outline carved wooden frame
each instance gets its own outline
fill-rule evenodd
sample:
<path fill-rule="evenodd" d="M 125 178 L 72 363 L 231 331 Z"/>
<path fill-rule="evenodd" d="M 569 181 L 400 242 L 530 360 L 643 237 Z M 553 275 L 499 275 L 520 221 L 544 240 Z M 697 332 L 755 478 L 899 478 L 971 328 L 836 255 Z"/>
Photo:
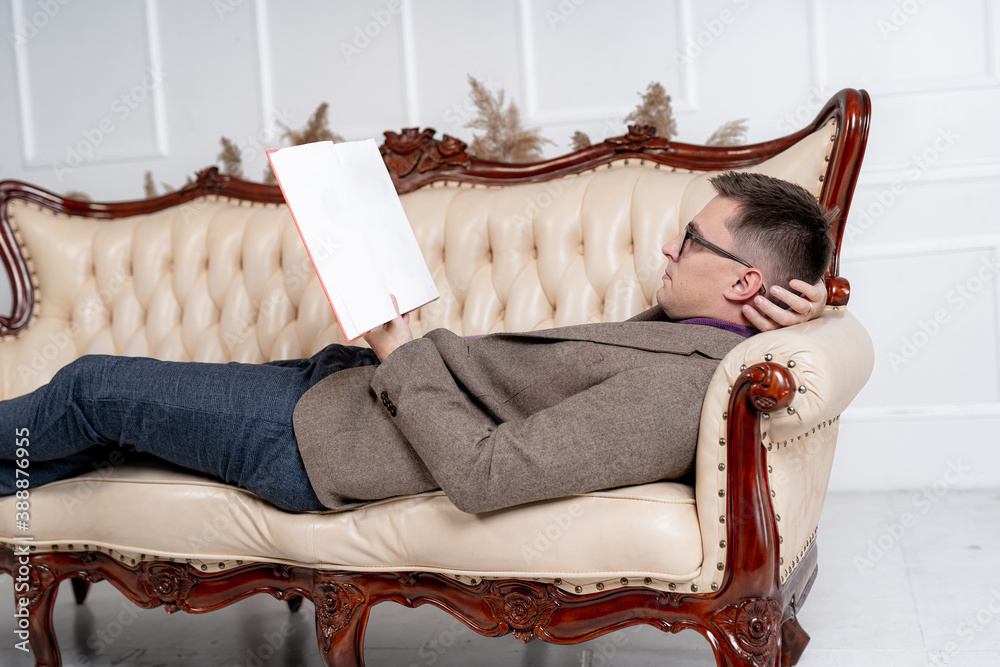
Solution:
<path fill-rule="evenodd" d="M 673 633 L 689 627 L 706 636 L 720 665 L 794 665 L 809 639 L 794 618 L 817 574 L 816 544 L 812 544 L 784 585 L 779 583 L 778 531 L 770 497 L 759 426 L 760 414 L 787 407 L 796 389 L 788 369 L 766 361 L 747 368 L 733 385 L 727 420 L 727 567 L 718 591 L 679 594 L 634 587 L 574 596 L 550 584 L 513 579 L 483 580 L 472 587 L 432 573 L 357 573 L 262 563 L 248 564 L 220 573 L 202 573 L 191 566 L 168 561 L 144 561 L 130 567 L 101 552 L 16 553 L 11 547 L 0 547 L 0 569 L 29 586 L 16 596 L 29 612 L 27 622 L 38 665 L 62 664 L 52 624 L 52 606 L 59 580 L 73 577 L 78 601 L 82 601 L 90 582 L 107 580 L 138 606 L 203 614 L 259 592 L 292 602 L 304 597 L 315 602 L 317 635 L 327 665 L 363 665 L 362 642 L 371 605 L 388 600 L 409 606 L 436 605 L 485 637 L 514 633 L 523 643 L 536 637 L 560 645 L 588 640 L 641 622 Z M 436 140 L 432 129 L 387 133 L 382 153 L 400 194 L 441 179 L 494 184 L 539 181 L 574 173 L 622 158 L 649 160 L 676 168 L 716 170 L 758 164 L 837 118 L 837 131 L 820 201 L 841 211 L 833 234 L 837 248 L 827 276 L 831 305 L 846 304 L 850 285 L 838 275 L 840 245 L 867 138 L 871 102 L 866 92 L 848 89 L 834 96 L 809 126 L 792 135 L 760 144 L 729 148 L 704 147 L 666 141 L 647 127 L 631 127 L 628 134 L 550 161 L 514 166 L 469 157 L 462 142 L 452 137 Z M 211 168 L 201 172 L 196 182 L 177 192 L 150 200 L 105 204 L 76 202 L 14 180 L 0 183 L 0 254 L 13 279 L 14 305 L 12 316 L 0 319 L 0 335 L 17 334 L 30 320 L 34 293 L 32 278 L 7 218 L 6 201 L 19 198 L 68 214 L 108 219 L 153 212 L 212 194 L 261 202 L 283 202 L 279 188 L 232 179 Z"/>

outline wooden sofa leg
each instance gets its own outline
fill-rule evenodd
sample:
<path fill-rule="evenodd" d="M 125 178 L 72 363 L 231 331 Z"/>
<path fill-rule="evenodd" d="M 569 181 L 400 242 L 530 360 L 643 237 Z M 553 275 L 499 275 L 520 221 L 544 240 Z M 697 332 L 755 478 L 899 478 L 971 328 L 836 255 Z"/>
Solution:
<path fill-rule="evenodd" d="M 302 596 L 295 595 L 297 596 L 292 596 L 287 599 L 287 603 L 290 613 L 295 613 L 301 608 L 303 601 Z"/>
<path fill-rule="evenodd" d="M 798 622 L 796 618 L 790 618 L 783 623 L 781 629 L 782 644 L 781 655 L 781 663 L 782 667 L 791 667 L 797 664 L 803 652 L 810 640 L 810 637 L 804 630 Z"/>
<path fill-rule="evenodd" d="M 26 599 L 15 594 L 15 617 L 23 611 L 23 607 L 18 606 L 18 602 L 23 599 L 27 600 L 27 637 L 36 661 L 36 667 L 62 667 L 61 656 L 52 621 L 53 606 L 58 589 L 58 580 L 53 571 L 43 565 L 30 565 L 29 588 Z M 17 618 L 18 622 L 18 631 L 23 631 L 20 622 L 21 618 Z M 19 635 L 17 642 L 25 637 Z"/>
<path fill-rule="evenodd" d="M 365 628 L 369 612 L 367 596 L 359 587 L 349 583 L 342 583 L 330 580 L 321 581 L 313 588 L 313 600 L 316 610 L 316 631 L 322 658 L 329 667 L 363 667 L 364 663 L 362 654 Z"/>
<path fill-rule="evenodd" d="M 715 654 L 717 667 L 777 667 L 778 663 L 777 655 L 773 654 L 768 654 L 748 655 L 745 653 L 736 651 L 723 640 L 715 648 Z"/>
<path fill-rule="evenodd" d="M 71 579 L 71 583 L 75 600 L 78 605 L 82 604 L 85 602 L 91 583 L 81 578 L 75 577 Z"/>
<path fill-rule="evenodd" d="M 712 645 L 718 667 L 777 667 L 781 650 L 781 631 L 780 620 L 782 616 L 781 605 L 773 599 L 750 598 L 721 608 L 711 616 L 706 635 Z"/>

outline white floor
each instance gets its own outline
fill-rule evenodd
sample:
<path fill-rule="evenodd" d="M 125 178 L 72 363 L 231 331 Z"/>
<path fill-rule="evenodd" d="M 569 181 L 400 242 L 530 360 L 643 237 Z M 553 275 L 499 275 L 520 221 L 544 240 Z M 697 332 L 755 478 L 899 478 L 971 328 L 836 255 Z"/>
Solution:
<path fill-rule="evenodd" d="M 819 534 L 820 575 L 799 619 L 813 639 L 799 664 L 803 667 L 911 667 L 929 665 L 997 667 L 1000 660 L 1000 492 L 947 492 L 940 496 L 911 493 L 832 494 L 828 499 Z M 208 615 L 166 614 L 161 609 L 137 610 L 106 583 L 93 586 L 86 606 L 74 606 L 68 581 L 63 583 L 56 606 L 55 622 L 66 666 L 259 667 L 322 665 L 316 647 L 311 606 L 308 602 L 293 616 L 283 604 L 267 596 L 257 596 Z M 716 664 L 706 641 L 692 631 L 669 636 L 649 627 L 627 629 L 579 646 L 554 646 L 535 641 L 523 646 L 513 637 L 482 639 L 440 611 L 425 607 L 413 611 L 390 603 L 374 607 L 366 638 L 366 663 L 371 667 L 386 665 L 409 667 L 456 667 L 501 665 L 579 667 L 676 665 L 709 667 Z M 32 658 L 14 649 L 13 617 L 0 614 L 0 666 L 34 665 Z M 0 584 L 0 609 L 13 609 L 11 581 L 5 576 Z"/>

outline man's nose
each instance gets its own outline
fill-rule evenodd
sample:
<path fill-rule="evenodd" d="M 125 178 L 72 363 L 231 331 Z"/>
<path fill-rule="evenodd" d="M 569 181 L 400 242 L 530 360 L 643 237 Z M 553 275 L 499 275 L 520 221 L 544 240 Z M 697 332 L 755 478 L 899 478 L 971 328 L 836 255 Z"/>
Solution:
<path fill-rule="evenodd" d="M 672 261 L 676 261 L 679 257 L 681 245 L 683 238 L 683 234 L 679 234 L 662 247 L 661 252 Z"/>

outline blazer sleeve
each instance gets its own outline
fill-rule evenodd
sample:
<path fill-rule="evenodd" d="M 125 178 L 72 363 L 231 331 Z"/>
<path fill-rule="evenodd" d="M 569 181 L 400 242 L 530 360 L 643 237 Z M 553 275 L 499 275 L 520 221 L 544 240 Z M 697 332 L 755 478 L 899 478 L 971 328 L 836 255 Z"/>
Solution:
<path fill-rule="evenodd" d="M 500 423 L 457 385 L 430 339 L 417 339 L 397 349 L 377 369 L 370 384 L 397 426 L 445 493 L 461 511 L 477 513 L 550 498 L 683 476 L 692 468 L 703 396 L 716 362 L 702 357 L 664 354 L 663 365 L 627 369 L 586 390 L 520 420 Z"/>

